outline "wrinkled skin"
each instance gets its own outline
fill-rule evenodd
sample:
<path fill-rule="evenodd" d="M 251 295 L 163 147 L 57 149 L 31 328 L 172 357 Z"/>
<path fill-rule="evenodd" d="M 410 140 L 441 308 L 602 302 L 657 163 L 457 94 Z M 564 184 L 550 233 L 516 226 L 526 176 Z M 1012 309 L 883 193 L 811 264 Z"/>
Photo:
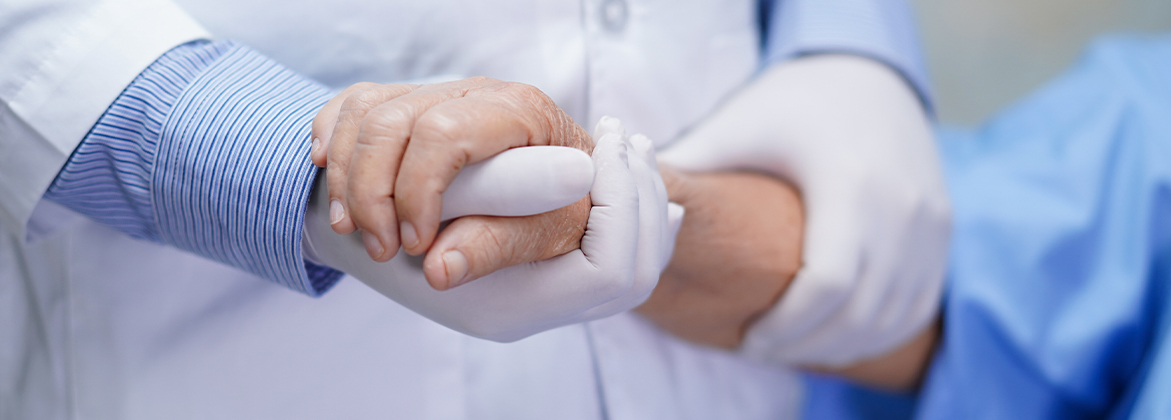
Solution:
<path fill-rule="evenodd" d="M 508 266 L 551 258 L 579 248 L 591 207 L 587 196 L 571 206 L 534 216 L 514 218 L 490 217 L 466 217 L 457 219 L 440 232 L 441 195 L 462 168 L 513 147 L 544 145 L 575 147 L 590 154 L 594 145 L 591 137 L 540 90 L 529 85 L 480 77 L 431 85 L 361 83 L 353 85 L 327 103 L 314 120 L 314 147 L 311 156 L 316 165 L 326 167 L 331 201 L 331 224 L 336 233 L 347 234 L 360 229 L 369 255 L 377 261 L 389 261 L 401 247 L 412 256 L 426 253 L 423 270 L 431 286 L 442 291 Z"/>

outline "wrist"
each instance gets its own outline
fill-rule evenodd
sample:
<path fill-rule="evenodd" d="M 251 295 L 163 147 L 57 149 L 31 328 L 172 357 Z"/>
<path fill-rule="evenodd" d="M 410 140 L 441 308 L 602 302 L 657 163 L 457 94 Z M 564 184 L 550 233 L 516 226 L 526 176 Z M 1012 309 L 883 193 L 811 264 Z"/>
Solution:
<path fill-rule="evenodd" d="M 730 350 L 739 347 L 747 329 L 755 319 L 769 310 L 785 292 L 800 266 L 803 217 L 799 196 L 792 187 L 774 178 L 754 173 L 713 173 L 693 174 L 676 172 L 664 167 L 662 172 L 671 200 L 684 206 L 688 210 L 677 237 L 674 255 L 652 296 L 638 311 L 662 328 L 686 340 Z"/>

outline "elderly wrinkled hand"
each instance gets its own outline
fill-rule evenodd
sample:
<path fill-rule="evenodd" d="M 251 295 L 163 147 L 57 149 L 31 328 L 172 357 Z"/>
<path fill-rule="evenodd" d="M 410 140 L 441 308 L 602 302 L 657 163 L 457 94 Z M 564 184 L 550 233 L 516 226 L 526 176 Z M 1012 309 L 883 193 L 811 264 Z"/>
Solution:
<path fill-rule="evenodd" d="M 410 255 L 426 254 L 423 265 L 427 280 L 435 288 L 443 291 L 508 266 L 547 259 L 579 248 L 591 207 L 588 196 L 565 208 L 527 217 L 499 217 L 471 216 L 457 219 L 440 231 L 444 193 L 462 169 L 513 147 L 544 145 L 568 146 L 590 153 L 594 146 L 589 134 L 539 90 L 529 85 L 480 77 L 429 85 L 360 83 L 350 87 L 327 103 L 314 121 L 313 163 L 327 168 L 332 229 L 342 235 L 359 230 L 371 259 L 388 262 L 401 246 Z"/>

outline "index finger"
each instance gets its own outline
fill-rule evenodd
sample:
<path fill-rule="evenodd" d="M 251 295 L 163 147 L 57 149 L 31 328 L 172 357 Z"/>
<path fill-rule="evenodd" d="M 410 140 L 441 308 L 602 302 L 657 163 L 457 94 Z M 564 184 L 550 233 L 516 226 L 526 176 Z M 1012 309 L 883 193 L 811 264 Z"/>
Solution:
<path fill-rule="evenodd" d="M 376 83 L 360 82 L 349 86 L 329 100 L 318 112 L 315 116 L 312 125 L 312 147 L 310 155 L 312 162 L 317 166 L 323 168 L 327 165 L 327 149 L 341 109 L 346 98 L 358 91 L 378 87 Z"/>
<path fill-rule="evenodd" d="M 588 152 L 592 151 L 592 141 L 586 132 L 563 112 L 546 96 L 534 87 L 520 84 L 512 84 L 505 88 L 469 92 L 466 96 L 448 101 L 431 108 L 416 121 L 395 182 L 395 206 L 400 222 L 401 245 L 411 255 L 423 254 L 431 245 L 437 233 L 443 206 L 441 197 L 457 174 L 467 165 L 478 162 L 513 147 L 544 145 L 570 145 Z"/>
<path fill-rule="evenodd" d="M 392 85 L 358 84 L 347 96 L 339 95 L 330 101 L 337 104 L 337 113 L 333 123 L 329 122 L 328 114 L 322 112 L 334 112 L 323 108 L 314 121 L 314 127 L 323 130 L 332 124 L 332 130 L 329 135 L 317 141 L 322 144 L 317 153 L 326 155 L 322 163 L 327 169 L 327 182 L 329 186 L 331 227 L 340 234 L 351 234 L 356 227 L 347 208 L 347 189 L 351 160 L 357 137 L 365 117 L 373 109 L 385 103 L 417 90 L 420 86 L 401 84 Z M 322 121 L 319 128 L 318 120 Z"/>

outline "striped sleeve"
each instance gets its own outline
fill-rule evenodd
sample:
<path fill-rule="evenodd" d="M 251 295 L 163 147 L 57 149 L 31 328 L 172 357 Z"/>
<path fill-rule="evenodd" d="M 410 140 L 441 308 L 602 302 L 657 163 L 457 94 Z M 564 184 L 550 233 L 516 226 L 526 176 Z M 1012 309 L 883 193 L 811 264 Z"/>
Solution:
<path fill-rule="evenodd" d="M 846 53 L 864 56 L 883 62 L 901 74 L 916 91 L 926 107 L 932 109 L 930 83 L 924 62 L 913 12 L 906 0 L 764 0 L 762 4 L 762 22 L 765 29 L 763 63 L 769 65 L 801 55 L 820 53 Z"/>
<path fill-rule="evenodd" d="M 317 170 L 308 159 L 310 128 L 314 114 L 330 98 L 328 89 L 295 73 L 241 45 L 228 41 L 201 41 L 172 49 L 141 73 L 110 106 L 76 150 L 49 189 L 45 197 L 136 238 L 167 244 L 232 266 L 315 297 L 326 291 L 342 276 L 340 272 L 304 261 L 300 243 L 305 209 Z"/>

